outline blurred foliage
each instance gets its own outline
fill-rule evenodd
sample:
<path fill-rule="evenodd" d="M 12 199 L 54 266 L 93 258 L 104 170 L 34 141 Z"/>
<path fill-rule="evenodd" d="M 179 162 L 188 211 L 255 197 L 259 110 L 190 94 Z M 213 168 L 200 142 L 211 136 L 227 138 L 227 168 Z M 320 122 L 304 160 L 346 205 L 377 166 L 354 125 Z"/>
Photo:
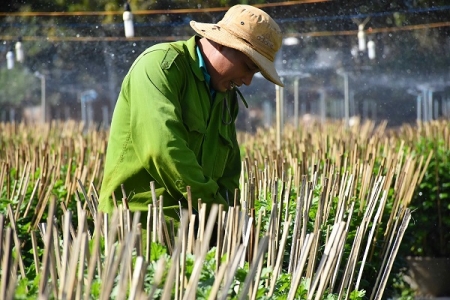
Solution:
<path fill-rule="evenodd" d="M 119 13 L 110 15 L 74 16 L 59 17 L 55 16 L 26 17 L 12 15 L 0 16 L 0 36 L 7 37 L 0 45 L 0 68 L 4 68 L 6 51 L 15 43 L 18 37 L 33 37 L 33 40 L 24 41 L 23 45 L 26 55 L 24 66 L 33 72 L 38 71 L 48 77 L 48 95 L 58 102 L 78 98 L 78 93 L 86 89 L 95 88 L 101 96 L 108 99 L 114 105 L 122 79 L 136 57 L 146 48 L 158 42 L 194 35 L 188 21 L 213 22 L 220 20 L 224 12 L 144 14 L 134 14 L 136 37 L 155 37 L 155 40 L 113 41 L 98 40 L 90 41 L 76 41 L 76 37 L 123 37 L 122 13 L 126 1 L 110 0 L 70 0 L 49 0 L 19 1 L 5 0 L 0 12 L 41 12 L 114 11 Z M 450 26 L 406 31 L 384 31 L 371 34 L 371 29 L 390 28 L 447 21 L 448 10 L 440 10 L 448 1 L 415 0 L 335 1 L 292 5 L 265 6 L 264 10 L 276 19 L 286 36 L 293 35 L 300 37 L 299 45 L 283 51 L 292 55 L 285 65 L 297 70 L 304 70 L 311 73 L 312 83 L 303 80 L 306 86 L 313 88 L 329 84 L 322 73 L 311 69 L 318 60 L 318 49 L 342 52 L 342 66 L 350 69 L 368 65 L 372 70 L 393 78 L 401 76 L 415 78 L 434 74 L 438 77 L 447 71 L 450 60 L 447 50 L 450 45 Z M 130 0 L 132 11 L 159 9 L 176 9 L 218 7 L 227 7 L 238 3 L 265 4 L 286 1 L 236 0 L 187 1 L 183 0 Z M 333 35 L 332 32 L 357 31 L 357 24 L 362 22 L 370 15 L 365 28 L 369 36 L 375 40 L 377 49 L 376 61 L 356 61 L 349 53 L 357 41 L 356 35 Z M 379 109 L 380 116 L 391 115 L 392 108 Z M 383 99 L 383 95 L 376 95 L 376 88 L 370 92 L 373 99 Z M 257 91 L 259 99 L 268 98 L 266 92 Z M 332 34 L 309 36 L 314 32 L 327 32 Z M 354 84 L 363 89 L 365 84 Z M 51 96 L 56 93 L 65 95 Z"/>
<path fill-rule="evenodd" d="M 23 103 L 35 104 L 36 100 L 40 100 L 40 91 L 39 86 L 40 80 L 37 78 L 26 69 L 20 67 L 16 67 L 16 68 L 9 70 L 5 68 L 0 68 L 0 104 L 8 104 L 13 105 Z"/>

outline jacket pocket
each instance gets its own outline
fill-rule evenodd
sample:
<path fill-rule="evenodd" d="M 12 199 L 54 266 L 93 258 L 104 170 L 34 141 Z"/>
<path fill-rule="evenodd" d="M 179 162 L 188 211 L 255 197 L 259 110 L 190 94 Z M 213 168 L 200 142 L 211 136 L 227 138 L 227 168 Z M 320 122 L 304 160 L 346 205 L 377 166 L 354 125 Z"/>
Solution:
<path fill-rule="evenodd" d="M 202 161 L 200 160 L 202 153 L 201 153 L 203 141 L 206 133 L 206 124 L 201 123 L 201 117 L 193 114 L 187 114 L 184 118 L 184 123 L 188 131 L 188 143 L 189 147 L 195 154 L 198 162 Z"/>

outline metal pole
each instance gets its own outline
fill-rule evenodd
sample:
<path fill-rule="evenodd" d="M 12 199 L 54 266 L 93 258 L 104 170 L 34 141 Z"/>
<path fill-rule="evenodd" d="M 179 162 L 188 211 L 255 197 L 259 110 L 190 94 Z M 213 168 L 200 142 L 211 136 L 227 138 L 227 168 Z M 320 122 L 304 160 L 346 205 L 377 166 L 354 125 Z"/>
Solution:
<path fill-rule="evenodd" d="M 363 120 L 368 120 L 369 118 L 369 104 L 368 100 L 363 100 L 363 106 L 362 111 L 363 109 L 362 117 L 363 115 Z"/>
<path fill-rule="evenodd" d="M 428 113 L 427 98 L 428 98 L 426 89 L 424 89 L 422 93 L 423 95 L 422 100 L 423 112 L 423 116 L 422 120 L 425 122 L 429 121 L 428 118 Z"/>
<path fill-rule="evenodd" d="M 299 79 L 297 76 L 294 81 L 294 125 L 296 129 L 298 129 L 299 123 L 299 83 Z"/>
<path fill-rule="evenodd" d="M 286 112 L 285 109 L 285 105 L 284 88 L 282 87 L 281 86 L 279 90 L 280 92 L 280 106 L 281 112 L 280 116 L 281 124 L 281 131 L 282 133 L 283 129 L 285 121 L 285 116 Z M 281 78 L 281 80 L 284 84 L 283 78 Z"/>
<path fill-rule="evenodd" d="M 46 121 L 46 83 L 45 76 L 41 74 L 40 73 L 41 85 L 41 100 L 42 118 L 42 122 L 45 123 Z"/>
<path fill-rule="evenodd" d="M 81 119 L 83 123 L 83 126 L 86 126 L 87 121 L 86 114 L 86 99 L 85 95 L 82 94 L 80 98 L 81 106 Z"/>
<path fill-rule="evenodd" d="M 322 88 L 320 88 L 319 91 L 319 97 L 320 95 L 319 104 L 319 111 L 321 122 L 324 123 L 326 118 L 326 108 L 325 97 L 326 99 L 325 90 Z"/>
<path fill-rule="evenodd" d="M 422 118 L 422 111 L 421 107 L 422 108 L 421 104 L 422 100 L 422 96 L 420 94 L 418 95 L 417 96 L 417 122 L 420 122 Z"/>
<path fill-rule="evenodd" d="M 344 106 L 345 122 L 345 126 L 349 127 L 349 90 L 348 73 L 346 72 L 345 71 L 343 75 L 344 77 Z"/>
<path fill-rule="evenodd" d="M 373 111 L 372 116 L 373 116 L 372 118 L 375 122 L 377 119 L 377 104 L 374 100 L 374 102 L 372 102 Z"/>
<path fill-rule="evenodd" d="M 433 90 L 430 89 L 428 92 L 428 107 L 429 121 L 433 120 Z"/>
<path fill-rule="evenodd" d="M 438 100 L 434 100 L 433 103 L 433 111 L 434 119 L 439 119 L 439 102 Z"/>
<path fill-rule="evenodd" d="M 271 126 L 272 126 L 272 115 L 273 117 L 272 107 L 271 103 L 269 101 L 265 101 L 263 102 L 264 120 L 264 125 L 267 129 L 268 128 Z"/>

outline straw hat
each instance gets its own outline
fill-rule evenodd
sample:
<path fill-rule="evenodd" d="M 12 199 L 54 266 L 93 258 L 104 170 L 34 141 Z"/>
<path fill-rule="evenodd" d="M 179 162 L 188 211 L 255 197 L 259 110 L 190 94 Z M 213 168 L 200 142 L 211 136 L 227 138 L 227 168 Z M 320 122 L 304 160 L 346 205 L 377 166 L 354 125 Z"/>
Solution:
<path fill-rule="evenodd" d="M 282 41 L 282 36 L 280 28 L 268 14 L 258 8 L 248 5 L 235 5 L 228 10 L 221 21 L 216 24 L 206 23 L 202 23 L 191 21 L 190 25 L 199 35 L 225 46 L 238 50 L 246 54 L 259 68 L 263 76 L 268 80 L 282 87 L 283 85 L 274 65 L 276 53 L 280 48 Z"/>

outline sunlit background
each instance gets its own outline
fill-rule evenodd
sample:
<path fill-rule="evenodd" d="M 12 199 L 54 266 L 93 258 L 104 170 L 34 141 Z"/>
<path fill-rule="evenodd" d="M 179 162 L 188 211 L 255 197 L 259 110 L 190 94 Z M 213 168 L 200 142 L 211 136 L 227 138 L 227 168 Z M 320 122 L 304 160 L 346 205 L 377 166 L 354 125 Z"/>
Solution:
<path fill-rule="evenodd" d="M 387 121 L 389 126 L 450 117 L 450 3 L 444 1 L 407 0 L 385 1 L 313 1 L 152 1 L 41 1 L 4 1 L 0 9 L 0 121 L 42 121 L 75 119 L 108 127 L 122 80 L 135 58 L 145 49 L 156 43 L 187 39 L 194 34 L 188 21 L 217 22 L 231 5 L 242 3 L 256 5 L 270 14 L 280 26 L 284 34 L 283 45 L 275 60 L 286 87 L 280 91 L 260 76 L 255 77 L 251 86 L 240 88 L 250 105 L 249 109 L 242 108 L 238 123 L 239 129 L 253 131 L 257 126 L 274 126 L 276 101 L 282 106 L 283 122 L 296 125 L 298 119 L 346 119 L 350 125 L 354 118 Z"/>

